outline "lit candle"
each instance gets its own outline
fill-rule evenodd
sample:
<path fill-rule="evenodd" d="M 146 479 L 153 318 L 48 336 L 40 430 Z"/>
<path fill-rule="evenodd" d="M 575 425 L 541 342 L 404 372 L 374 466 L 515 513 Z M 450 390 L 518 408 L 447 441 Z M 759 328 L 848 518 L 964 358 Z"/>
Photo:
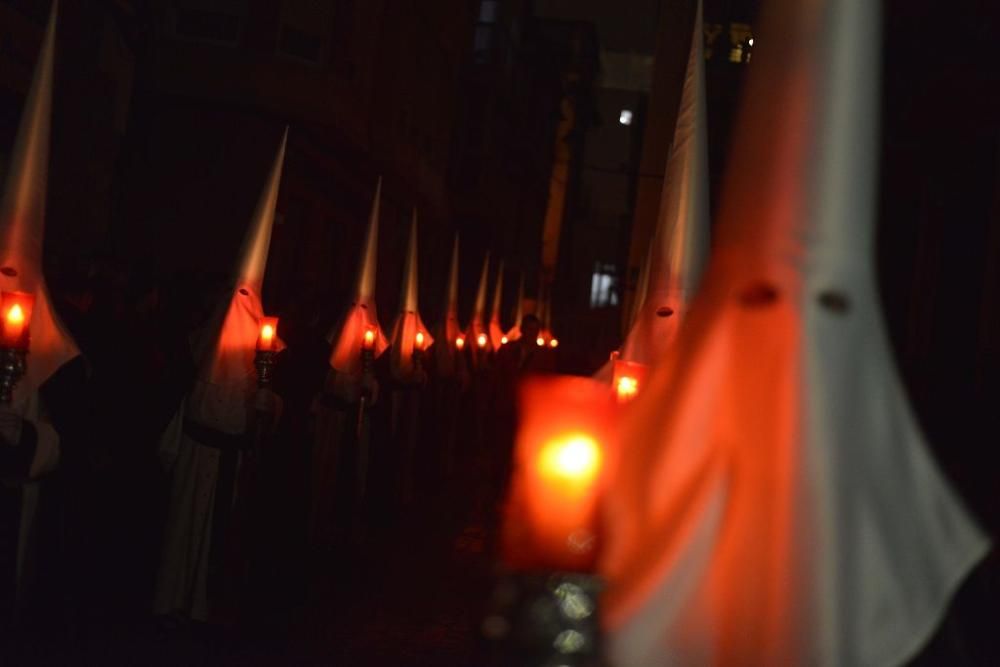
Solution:
<path fill-rule="evenodd" d="M 28 326 L 30 322 L 34 303 L 34 295 L 23 292 L 3 292 L 0 298 L 0 319 L 2 319 L 2 332 L 0 332 L 0 343 L 3 347 L 14 348 L 26 347 L 28 343 Z"/>
<path fill-rule="evenodd" d="M 638 379 L 628 376 L 623 376 L 618 379 L 616 386 L 616 390 L 619 402 L 627 402 L 636 396 L 638 392 Z"/>
<path fill-rule="evenodd" d="M 507 336 L 505 335 L 500 338 L 501 345 L 506 345 L 509 341 Z"/>
<path fill-rule="evenodd" d="M 614 403 L 604 384 L 585 378 L 564 376 L 553 378 L 536 378 L 525 381 L 520 392 L 520 427 L 516 438 L 515 471 L 511 483 L 503 532 L 504 560 L 513 568 L 573 571 L 592 571 L 597 559 L 600 535 L 598 505 L 607 459 L 607 443 L 611 442 Z"/>
<path fill-rule="evenodd" d="M 559 342 L 556 338 L 552 338 L 549 342 L 550 348 L 554 348 L 558 347 L 559 343 Z"/>
<path fill-rule="evenodd" d="M 536 338 L 536 342 L 537 346 L 542 347 L 546 346 L 545 345 L 545 339 L 541 336 L 540 336 Z"/>
<path fill-rule="evenodd" d="M 617 399 L 619 403 L 625 403 L 634 399 L 638 394 L 645 381 L 648 367 L 640 363 L 622 360 L 615 358 L 614 363 L 613 378 L 612 382 Z"/>
<path fill-rule="evenodd" d="M 257 350 L 262 351 L 272 351 L 275 345 L 278 322 L 278 318 L 274 317 L 262 317 L 260 321 L 260 330 L 257 345 Z"/>
<path fill-rule="evenodd" d="M 375 332 L 374 328 L 369 327 L 365 332 L 363 338 L 363 350 L 373 350 L 375 345 Z"/>
<path fill-rule="evenodd" d="M 464 348 L 465 343 L 465 339 L 462 335 L 455 338 L 455 345 L 456 349 L 461 350 Z"/>
<path fill-rule="evenodd" d="M 425 337 L 423 333 L 418 331 L 415 336 L 415 345 L 417 350 L 423 351 Z"/>
<path fill-rule="evenodd" d="M 477 336 L 477 344 L 479 348 L 485 348 L 488 340 L 486 334 L 482 333 Z"/>

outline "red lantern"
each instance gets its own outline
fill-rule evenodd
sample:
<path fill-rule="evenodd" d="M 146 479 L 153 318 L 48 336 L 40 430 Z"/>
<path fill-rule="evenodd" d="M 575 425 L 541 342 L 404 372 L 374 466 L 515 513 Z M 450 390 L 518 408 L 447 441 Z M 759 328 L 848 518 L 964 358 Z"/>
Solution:
<path fill-rule="evenodd" d="M 262 317 L 260 321 L 260 331 L 256 347 L 257 351 L 274 351 L 277 338 L 278 317 Z"/>
<path fill-rule="evenodd" d="M 644 385 L 648 372 L 648 367 L 640 363 L 614 359 L 613 387 L 619 403 L 626 403 L 635 398 Z"/>
<path fill-rule="evenodd" d="M 520 394 L 520 426 L 515 445 L 515 465 L 503 534 L 504 560 L 513 568 L 590 572 L 596 563 L 599 543 L 598 507 L 612 434 L 611 423 L 616 406 L 605 384 L 585 378 L 565 377 L 526 379 Z"/>
<path fill-rule="evenodd" d="M 35 298 L 33 294 L 22 292 L 3 292 L 0 296 L 0 345 L 9 348 L 27 348 L 29 337 L 29 324 L 31 320 Z"/>

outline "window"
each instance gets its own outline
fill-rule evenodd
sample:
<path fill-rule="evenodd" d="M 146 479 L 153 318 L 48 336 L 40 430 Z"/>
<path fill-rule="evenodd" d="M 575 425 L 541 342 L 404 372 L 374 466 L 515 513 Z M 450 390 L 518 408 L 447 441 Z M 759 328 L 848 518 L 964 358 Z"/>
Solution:
<path fill-rule="evenodd" d="M 617 306 L 618 301 L 616 269 L 614 265 L 599 262 L 595 264 L 592 276 L 590 303 L 592 309 Z"/>

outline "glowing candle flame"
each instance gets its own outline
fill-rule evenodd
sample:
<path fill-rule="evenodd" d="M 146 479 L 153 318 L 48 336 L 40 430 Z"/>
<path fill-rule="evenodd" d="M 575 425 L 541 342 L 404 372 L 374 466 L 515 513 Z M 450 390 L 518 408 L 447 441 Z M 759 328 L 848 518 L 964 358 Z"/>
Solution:
<path fill-rule="evenodd" d="M 261 351 L 269 351 L 273 350 L 275 345 L 278 322 L 278 318 L 272 317 L 263 317 L 260 321 L 260 327 L 259 336 L 257 342 L 257 349 Z"/>
<path fill-rule="evenodd" d="M 25 319 L 23 311 L 19 304 L 14 304 L 7 314 L 7 323 L 13 325 L 23 325 Z"/>
<path fill-rule="evenodd" d="M 536 344 L 540 347 L 544 347 L 545 343 L 545 341 L 543 337 L 540 336 L 536 338 Z"/>
<path fill-rule="evenodd" d="M 456 349 L 461 350 L 464 348 L 465 342 L 465 338 L 461 336 L 460 336 L 455 339 L 455 345 Z"/>
<path fill-rule="evenodd" d="M 375 331 L 370 328 L 364 332 L 363 346 L 365 350 L 371 350 L 374 348 L 375 340 Z"/>
<path fill-rule="evenodd" d="M 600 470 L 602 459 L 601 448 L 595 439 L 585 433 L 575 433 L 549 442 L 539 451 L 538 470 L 542 476 L 560 484 L 569 492 L 579 493 L 589 489 Z"/>
<path fill-rule="evenodd" d="M 623 403 L 632 399 L 638 394 L 638 382 L 637 378 L 626 376 L 622 376 L 617 380 L 616 390 L 619 401 Z"/>
<path fill-rule="evenodd" d="M 27 329 L 32 313 L 34 301 L 34 295 L 24 292 L 2 292 L 0 296 L 0 308 L 2 308 L 2 336 L 0 336 L 0 345 L 7 347 L 21 347 L 27 345 Z"/>
<path fill-rule="evenodd" d="M 550 348 L 554 348 L 558 347 L 559 343 L 559 342 L 556 338 L 552 338 L 549 342 Z"/>
<path fill-rule="evenodd" d="M 502 345 L 506 345 L 509 341 L 508 337 L 506 336 L 502 336 L 500 340 L 501 344 Z"/>
<path fill-rule="evenodd" d="M 417 349 L 422 350 L 424 345 L 424 340 L 425 338 L 423 332 L 417 332 L 415 336 L 415 342 Z"/>
<path fill-rule="evenodd" d="M 488 340 L 486 334 L 479 334 L 477 338 L 477 345 L 481 348 L 485 348 Z"/>

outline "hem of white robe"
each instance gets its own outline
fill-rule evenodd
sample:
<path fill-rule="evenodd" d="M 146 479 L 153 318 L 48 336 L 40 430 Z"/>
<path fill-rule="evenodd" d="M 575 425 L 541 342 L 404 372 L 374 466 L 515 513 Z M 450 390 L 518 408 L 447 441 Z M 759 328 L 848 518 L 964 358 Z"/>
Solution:
<path fill-rule="evenodd" d="M 991 540 L 981 536 L 950 572 L 947 585 L 943 587 L 944 595 L 934 604 L 928 605 L 918 621 L 910 624 L 902 630 L 903 636 L 897 635 L 894 639 L 881 644 L 886 650 L 871 654 L 877 658 L 871 665 L 897 666 L 906 664 L 917 656 L 929 643 L 945 618 L 958 591 L 976 567 L 992 549 Z"/>

